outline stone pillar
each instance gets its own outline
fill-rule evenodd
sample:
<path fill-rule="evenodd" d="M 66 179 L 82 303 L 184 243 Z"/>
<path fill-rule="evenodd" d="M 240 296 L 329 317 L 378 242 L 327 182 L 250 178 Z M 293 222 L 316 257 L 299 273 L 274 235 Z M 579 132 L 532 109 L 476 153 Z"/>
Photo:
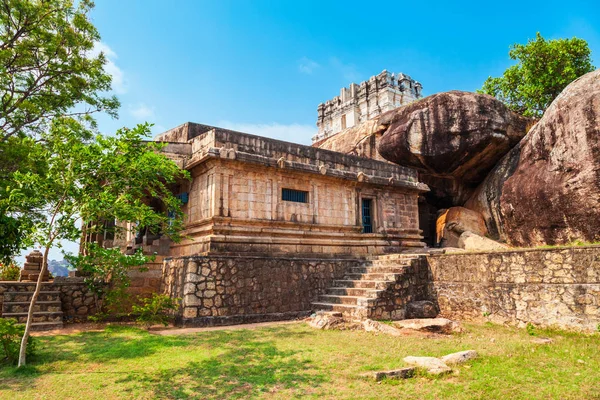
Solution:
<path fill-rule="evenodd" d="M 42 268 L 43 261 L 43 257 L 42 253 L 38 250 L 33 250 L 30 254 L 26 256 L 26 261 L 20 275 L 20 281 L 37 281 Z M 43 277 L 43 281 L 49 281 L 49 272 L 47 268 Z"/>

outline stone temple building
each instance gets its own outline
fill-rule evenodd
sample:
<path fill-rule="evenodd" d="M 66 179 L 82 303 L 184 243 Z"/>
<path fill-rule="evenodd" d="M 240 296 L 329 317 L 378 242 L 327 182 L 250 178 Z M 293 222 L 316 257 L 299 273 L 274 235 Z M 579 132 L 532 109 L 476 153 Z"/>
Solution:
<path fill-rule="evenodd" d="M 166 256 L 179 257 L 214 252 L 311 255 L 361 255 L 391 253 L 407 247 L 422 247 L 417 217 L 417 199 L 419 194 L 428 190 L 427 186 L 418 182 L 415 170 L 379 161 L 194 123 L 186 123 L 157 136 L 155 140 L 168 143 L 163 152 L 192 174 L 192 182 L 183 182 L 177 190 L 177 195 L 182 199 L 185 218 L 184 241 L 167 246 L 155 244 L 155 250 Z M 157 238 L 136 243 L 134 236 L 128 238 L 128 247 L 133 248 L 152 244 Z"/>
<path fill-rule="evenodd" d="M 318 132 L 312 139 L 314 144 L 319 142 L 341 131 L 373 118 L 385 112 L 418 99 L 422 98 L 422 85 L 403 73 L 395 74 L 384 71 L 359 84 L 352 83 L 348 88 L 342 88 L 339 96 L 318 105 L 318 118 L 317 122 Z"/>
<path fill-rule="evenodd" d="M 174 190 L 181 200 L 185 217 L 184 238 L 179 244 L 146 232 L 130 233 L 128 237 L 115 241 L 128 253 L 138 248 L 159 255 L 146 273 L 132 272 L 132 291 L 139 293 L 158 291 L 182 299 L 180 311 L 177 316 L 181 324 L 204 325 L 291 318 L 311 312 L 318 300 L 325 303 L 318 308 L 333 308 L 323 296 L 334 280 L 343 278 L 352 268 L 357 267 L 368 257 L 424 246 L 418 224 L 418 196 L 429 188 L 418 181 L 416 171 L 390 163 L 194 123 L 185 123 L 158 136 L 154 139 L 167 144 L 163 152 L 191 174 L 191 181 L 182 182 Z M 160 210 L 160 199 L 154 199 L 156 205 Z"/>

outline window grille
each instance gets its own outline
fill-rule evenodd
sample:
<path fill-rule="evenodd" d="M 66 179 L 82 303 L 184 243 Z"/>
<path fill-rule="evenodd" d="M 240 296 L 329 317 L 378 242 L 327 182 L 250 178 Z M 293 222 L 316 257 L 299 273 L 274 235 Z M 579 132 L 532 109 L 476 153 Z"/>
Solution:
<path fill-rule="evenodd" d="M 287 201 L 303 203 L 308 203 L 308 192 L 306 191 L 302 191 L 291 189 L 282 188 L 282 199 L 283 201 Z"/>

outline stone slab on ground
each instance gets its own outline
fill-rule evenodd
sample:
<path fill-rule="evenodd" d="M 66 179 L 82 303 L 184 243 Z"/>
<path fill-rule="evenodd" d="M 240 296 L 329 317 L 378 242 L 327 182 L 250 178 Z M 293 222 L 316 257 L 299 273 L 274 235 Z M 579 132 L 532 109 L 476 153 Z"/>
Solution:
<path fill-rule="evenodd" d="M 363 374 L 362 376 L 368 378 L 373 379 L 376 381 L 380 381 L 384 379 L 407 379 L 413 377 L 416 367 L 405 367 L 403 368 L 385 371 L 376 371 Z"/>
<path fill-rule="evenodd" d="M 402 332 L 398 329 L 392 326 L 372 320 L 368 319 L 362 322 L 363 329 L 368 332 L 379 332 L 393 336 L 403 336 Z"/>
<path fill-rule="evenodd" d="M 446 365 L 459 364 L 464 363 L 473 359 L 477 358 L 478 354 L 475 350 L 468 350 L 449 354 L 440 358 Z"/>
<path fill-rule="evenodd" d="M 318 312 L 316 315 L 308 319 L 308 325 L 312 327 L 318 329 L 322 329 L 324 330 L 333 329 L 345 323 L 341 313 L 337 312 Z"/>
<path fill-rule="evenodd" d="M 441 359 L 433 357 L 421 357 L 409 356 L 402 359 L 408 364 L 413 365 L 419 368 L 426 369 L 428 373 L 435 375 L 439 375 L 449 373 L 453 370 L 445 363 Z"/>
<path fill-rule="evenodd" d="M 423 319 L 408 319 L 394 322 L 394 326 L 398 328 L 438 333 L 443 333 L 448 334 L 456 332 L 461 332 L 462 330 L 460 326 L 457 322 L 444 318 L 427 318 Z"/>

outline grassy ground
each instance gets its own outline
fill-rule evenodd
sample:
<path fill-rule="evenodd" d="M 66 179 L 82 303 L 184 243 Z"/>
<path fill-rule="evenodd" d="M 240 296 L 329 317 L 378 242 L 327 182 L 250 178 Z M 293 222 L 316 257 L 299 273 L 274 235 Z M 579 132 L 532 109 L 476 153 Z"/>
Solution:
<path fill-rule="evenodd" d="M 319 331 L 299 323 L 255 330 L 217 331 L 177 336 L 157 336 L 132 327 L 109 326 L 104 331 L 41 337 L 39 354 L 23 372 L 7 366 L 0 368 L 0 399 L 31 399 L 198 398 L 282 398 L 307 397 L 322 398 L 425 399 L 600 399 L 600 334 L 588 336 L 562 332 L 540 331 L 535 334 L 555 338 L 554 342 L 546 345 L 535 344 L 525 330 L 487 325 L 466 325 L 467 333 L 446 337 L 393 337 L 353 331 Z M 360 378 L 360 374 L 369 371 L 402 367 L 404 356 L 440 356 L 465 349 L 475 349 L 481 354 L 479 359 L 457 368 L 453 374 L 437 378 L 420 375 L 408 380 L 375 382 Z"/>

